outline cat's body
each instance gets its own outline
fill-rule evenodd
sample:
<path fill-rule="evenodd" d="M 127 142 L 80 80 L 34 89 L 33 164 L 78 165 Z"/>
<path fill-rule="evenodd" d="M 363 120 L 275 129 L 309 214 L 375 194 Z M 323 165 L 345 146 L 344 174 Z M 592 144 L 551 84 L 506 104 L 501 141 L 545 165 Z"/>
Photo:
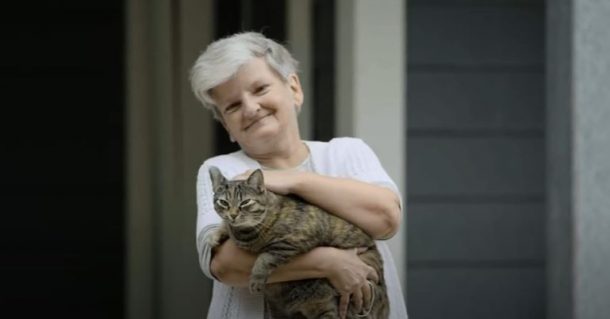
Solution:
<path fill-rule="evenodd" d="M 270 284 L 266 284 L 268 277 L 278 266 L 287 262 L 294 257 L 318 246 L 331 246 L 341 248 L 369 247 L 367 251 L 360 255 L 361 259 L 373 268 L 380 276 L 379 284 L 372 283 L 373 292 L 371 305 L 362 316 L 349 310 L 347 318 L 387 318 L 389 314 L 389 306 L 385 283 L 383 277 L 383 262 L 372 238 L 359 228 L 350 223 L 296 197 L 279 195 L 265 190 L 262 172 L 257 170 L 246 181 L 227 181 L 215 166 L 209 170 L 213 183 L 215 209 L 223 219 L 223 223 L 208 242 L 215 247 L 230 236 L 239 247 L 258 254 L 250 278 L 250 291 L 255 292 L 264 292 L 268 306 L 274 318 L 338 318 L 338 294 L 326 279 L 313 279 Z"/>

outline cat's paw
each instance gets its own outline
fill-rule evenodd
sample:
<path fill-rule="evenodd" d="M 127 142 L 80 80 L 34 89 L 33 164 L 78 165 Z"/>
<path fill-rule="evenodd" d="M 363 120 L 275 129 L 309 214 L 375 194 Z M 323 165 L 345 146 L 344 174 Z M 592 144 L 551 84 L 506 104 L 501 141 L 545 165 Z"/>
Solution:
<path fill-rule="evenodd" d="M 206 242 L 209 246 L 213 248 L 219 245 L 220 244 L 219 240 L 219 236 L 215 235 L 217 234 L 213 234 L 209 236 L 208 235 Z"/>
<path fill-rule="evenodd" d="M 265 285 L 265 280 L 262 278 L 256 279 L 258 278 L 252 278 L 249 283 L 249 288 L 251 293 L 254 294 L 259 294 L 263 292 Z"/>
<path fill-rule="evenodd" d="M 213 248 L 219 245 L 225 241 L 228 237 L 228 234 L 221 230 L 223 229 L 219 229 L 215 231 L 209 236 L 208 236 L 206 241 L 208 245 Z"/>

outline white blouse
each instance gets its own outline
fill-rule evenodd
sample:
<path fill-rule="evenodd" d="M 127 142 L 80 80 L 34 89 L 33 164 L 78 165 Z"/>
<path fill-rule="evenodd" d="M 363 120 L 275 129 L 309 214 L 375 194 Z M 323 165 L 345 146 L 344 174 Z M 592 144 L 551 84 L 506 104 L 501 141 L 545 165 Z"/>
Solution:
<path fill-rule="evenodd" d="M 247 170 L 261 168 L 260 164 L 246 155 L 242 150 L 230 154 L 217 156 L 205 161 L 199 170 L 197 181 L 197 202 L 198 210 L 196 231 L 197 235 L 197 248 L 201 268 L 206 276 L 214 280 L 212 299 L 208 313 L 208 319 L 264 319 L 264 304 L 262 295 L 251 295 L 247 288 L 239 288 L 228 286 L 214 279 L 210 272 L 211 250 L 205 239 L 221 223 L 221 219 L 213 209 L 213 195 L 211 181 L 209 175 L 209 166 L 217 166 L 226 178 L 231 179 Z M 335 138 L 328 142 L 305 141 L 310 151 L 310 157 L 298 168 L 324 175 L 336 177 L 350 178 L 390 188 L 401 198 L 400 194 L 395 184 L 384 170 L 374 152 L 362 140 L 354 138 Z M 384 276 L 386 281 L 390 303 L 390 319 L 406 319 L 407 315 L 405 303 L 399 280 L 392 256 L 385 241 L 377 241 L 377 245 L 384 261 Z"/>

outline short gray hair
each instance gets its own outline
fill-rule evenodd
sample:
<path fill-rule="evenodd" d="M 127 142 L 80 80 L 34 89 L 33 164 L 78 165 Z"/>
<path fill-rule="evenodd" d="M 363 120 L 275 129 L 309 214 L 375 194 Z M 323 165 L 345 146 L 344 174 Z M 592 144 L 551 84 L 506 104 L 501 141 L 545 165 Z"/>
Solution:
<path fill-rule="evenodd" d="M 210 94 L 211 89 L 225 82 L 235 75 L 239 68 L 253 58 L 263 57 L 271 68 L 286 81 L 292 73 L 297 73 L 298 63 L 285 47 L 259 33 L 253 32 L 245 32 L 232 35 L 209 44 L 205 51 L 199 56 L 190 72 L 190 80 L 192 89 L 196 97 L 204 106 L 212 111 L 216 119 L 221 120 L 216 105 Z"/>

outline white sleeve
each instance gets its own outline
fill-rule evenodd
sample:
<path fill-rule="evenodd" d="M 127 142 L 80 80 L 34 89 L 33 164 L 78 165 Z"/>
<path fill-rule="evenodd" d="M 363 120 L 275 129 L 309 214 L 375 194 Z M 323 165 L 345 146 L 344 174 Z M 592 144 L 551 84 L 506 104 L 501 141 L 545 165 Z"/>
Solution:
<path fill-rule="evenodd" d="M 334 147 L 335 153 L 332 157 L 339 159 L 339 163 L 342 177 L 350 178 L 389 188 L 397 194 L 402 208 L 402 197 L 398 188 L 382 166 L 378 158 L 371 148 L 363 141 L 357 138 L 341 138 L 338 147 Z"/>
<path fill-rule="evenodd" d="M 210 271 L 211 252 L 211 248 L 206 242 L 207 236 L 211 234 L 214 229 L 218 227 L 221 222 L 221 219 L 215 211 L 213 204 L 213 193 L 211 180 L 209 174 L 209 166 L 207 160 L 200 168 L 198 174 L 196 187 L 197 197 L 197 224 L 196 233 L 197 235 L 196 242 L 200 266 L 204 274 L 209 278 L 214 279 Z"/>

